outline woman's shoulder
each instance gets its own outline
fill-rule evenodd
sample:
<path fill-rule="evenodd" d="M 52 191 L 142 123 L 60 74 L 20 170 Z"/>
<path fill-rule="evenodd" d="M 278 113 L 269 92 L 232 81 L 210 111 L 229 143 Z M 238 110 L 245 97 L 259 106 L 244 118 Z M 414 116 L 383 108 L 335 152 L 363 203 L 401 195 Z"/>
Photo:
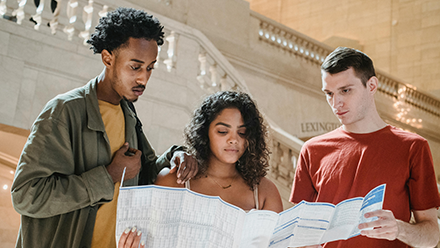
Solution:
<path fill-rule="evenodd" d="M 170 187 L 184 187 L 184 184 L 178 184 L 177 181 L 177 177 L 176 173 L 169 173 L 169 169 L 167 168 L 165 168 L 159 173 L 155 182 L 155 185 Z"/>
<path fill-rule="evenodd" d="M 259 188 L 259 192 L 263 194 L 272 194 L 270 193 L 277 192 L 279 195 L 276 185 L 269 179 L 267 177 L 263 177 L 262 179 L 261 177 L 260 183 L 258 187 Z"/>

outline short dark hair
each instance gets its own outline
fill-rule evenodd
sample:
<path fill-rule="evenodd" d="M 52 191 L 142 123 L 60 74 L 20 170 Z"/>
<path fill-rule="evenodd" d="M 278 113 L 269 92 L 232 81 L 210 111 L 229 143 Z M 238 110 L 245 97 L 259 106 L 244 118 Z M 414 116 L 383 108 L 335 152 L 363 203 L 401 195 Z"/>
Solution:
<path fill-rule="evenodd" d="M 221 91 L 207 97 L 202 103 L 200 107 L 194 111 L 194 115 L 192 119 L 185 129 L 185 141 L 188 146 L 190 153 L 194 155 L 199 164 L 199 176 L 205 175 L 208 167 L 207 163 L 211 152 L 209 145 L 209 127 L 212 121 L 226 108 L 235 108 L 239 110 L 242 116 L 246 130 L 245 137 L 249 146 L 236 164 L 236 169 L 249 186 L 253 189 L 267 173 L 269 151 L 266 145 L 266 140 L 267 130 L 262 117 L 255 104 L 248 94 L 239 92 L 229 91 Z"/>
<path fill-rule="evenodd" d="M 376 75 L 372 60 L 364 53 L 358 50 L 352 48 L 342 47 L 337 47 L 333 52 L 328 55 L 324 61 L 321 66 L 321 70 L 330 74 L 334 74 L 353 68 L 354 71 L 357 77 L 360 78 L 363 85 L 366 86 L 366 83 L 371 77 Z"/>
<path fill-rule="evenodd" d="M 93 49 L 94 53 L 101 53 L 104 49 L 110 52 L 124 45 L 131 38 L 143 38 L 147 40 L 155 40 L 158 45 L 162 45 L 164 36 L 163 27 L 157 19 L 143 11 L 130 8 L 119 8 L 114 11 L 107 13 L 107 16 L 101 18 L 93 33 L 87 43 L 91 44 L 91 49 Z"/>

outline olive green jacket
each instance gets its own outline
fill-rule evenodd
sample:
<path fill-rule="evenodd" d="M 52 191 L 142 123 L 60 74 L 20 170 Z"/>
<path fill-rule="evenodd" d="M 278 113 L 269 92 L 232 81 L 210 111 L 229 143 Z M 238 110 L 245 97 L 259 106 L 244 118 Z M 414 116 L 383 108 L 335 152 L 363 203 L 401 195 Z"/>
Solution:
<path fill-rule="evenodd" d="M 16 247 L 51 248 L 90 247 L 96 214 L 99 206 L 112 200 L 114 188 L 113 182 L 105 167 L 111 162 L 111 153 L 108 139 L 99 109 L 96 90 L 98 85 L 96 77 L 84 86 L 60 95 L 49 101 L 34 123 L 29 137 L 22 153 L 11 190 L 13 205 L 17 212 L 21 214 L 21 222 Z M 142 168 L 151 171 L 148 181 L 153 183 L 159 171 L 164 167 L 168 166 L 173 152 L 181 148 L 174 146 L 158 158 L 143 134 L 142 134 L 144 163 Z M 131 147 L 137 147 L 138 143 L 135 128 L 136 120 L 135 113 L 129 109 L 126 101 L 122 99 L 121 104 L 125 118 L 125 136 Z M 124 186 L 138 185 L 139 175 L 133 179 L 124 181 Z"/>

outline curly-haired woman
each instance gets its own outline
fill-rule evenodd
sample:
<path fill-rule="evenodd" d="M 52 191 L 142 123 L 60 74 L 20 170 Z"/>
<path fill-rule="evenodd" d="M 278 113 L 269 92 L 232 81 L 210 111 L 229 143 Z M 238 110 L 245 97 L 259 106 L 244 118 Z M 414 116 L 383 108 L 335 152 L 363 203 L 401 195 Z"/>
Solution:
<path fill-rule="evenodd" d="M 196 192 L 208 195 L 219 196 L 224 200 L 245 210 L 258 209 L 272 210 L 278 212 L 282 212 L 282 205 L 280 196 L 276 187 L 269 179 L 265 178 L 268 165 L 268 149 L 265 142 L 266 130 L 263 120 L 253 100 L 245 93 L 222 91 L 207 97 L 195 112 L 191 121 L 185 130 L 185 136 L 189 151 L 197 160 L 199 164 L 199 171 L 196 177 L 187 182 L 185 186 Z M 176 182 L 176 174 L 168 174 L 157 179 L 156 184 L 164 186 L 183 187 Z"/>
<path fill-rule="evenodd" d="M 185 130 L 186 143 L 190 152 L 197 159 L 199 166 L 198 174 L 184 185 L 177 183 L 177 174 L 170 174 L 159 176 L 155 184 L 164 186 L 177 187 L 186 187 L 196 192 L 207 195 L 218 196 L 225 201 L 248 211 L 252 209 L 261 209 L 279 212 L 283 210 L 281 199 L 277 188 L 270 180 L 265 177 L 268 165 L 268 149 L 266 145 L 266 130 L 263 120 L 254 102 L 246 93 L 224 91 L 209 95 L 195 112 L 191 121 Z M 124 241 L 128 235 L 124 233 L 120 241 Z M 139 236 L 134 240 L 140 240 Z M 129 238 L 134 239 L 133 235 Z"/>

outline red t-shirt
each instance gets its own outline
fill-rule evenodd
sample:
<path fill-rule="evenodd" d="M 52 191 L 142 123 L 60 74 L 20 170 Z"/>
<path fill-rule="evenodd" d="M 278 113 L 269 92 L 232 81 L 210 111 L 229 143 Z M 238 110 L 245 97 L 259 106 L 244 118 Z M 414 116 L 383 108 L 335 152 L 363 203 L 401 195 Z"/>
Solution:
<path fill-rule="evenodd" d="M 355 134 L 344 131 L 342 127 L 323 135 L 311 139 L 304 144 L 298 162 L 290 201 L 297 204 L 302 200 L 313 202 L 329 202 L 335 204 L 349 198 L 364 196 L 372 189 L 381 184 L 386 183 L 386 188 L 383 209 L 391 210 L 396 218 L 408 222 L 411 216 L 411 210 L 425 210 L 440 206 L 440 199 L 437 186 L 431 153 L 427 141 L 419 135 L 407 132 L 391 126 L 388 126 L 375 132 L 366 134 Z M 398 240 L 394 241 L 367 238 L 360 235 L 344 241 L 329 242 L 323 247 L 410 247 Z"/>

